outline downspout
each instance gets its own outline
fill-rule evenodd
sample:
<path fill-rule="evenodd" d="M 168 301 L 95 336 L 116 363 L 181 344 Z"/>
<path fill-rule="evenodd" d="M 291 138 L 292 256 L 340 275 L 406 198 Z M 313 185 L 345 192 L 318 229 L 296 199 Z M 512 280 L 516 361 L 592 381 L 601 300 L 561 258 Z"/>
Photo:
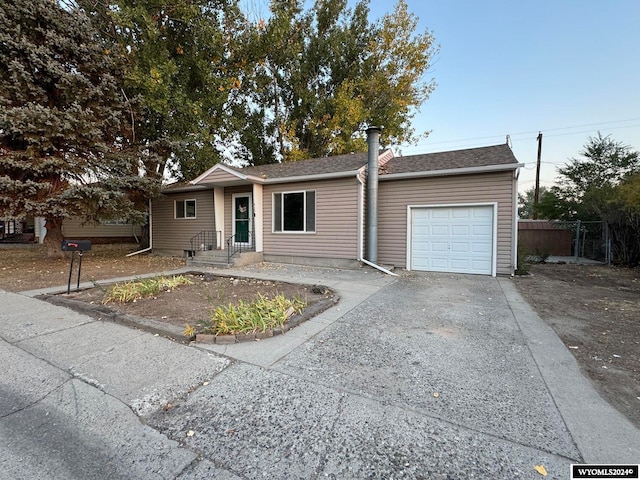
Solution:
<path fill-rule="evenodd" d="M 153 242 L 153 235 L 152 204 L 150 199 L 149 201 L 149 247 L 148 247 L 144 249 L 127 254 L 126 257 L 129 257 L 152 250 Z"/>
<path fill-rule="evenodd" d="M 364 212 L 365 208 L 364 203 L 364 194 L 365 184 L 360 174 L 356 175 L 358 183 L 358 250 L 357 254 L 360 261 L 364 256 L 365 237 L 364 230 Z"/>
<path fill-rule="evenodd" d="M 513 246 L 513 265 L 511 273 L 511 276 L 514 276 L 516 271 L 518 268 L 518 220 L 519 217 L 518 212 L 518 183 L 520 170 L 516 170 L 514 173 L 515 183 L 513 197 L 513 216 L 514 220 L 512 228 L 513 228 L 512 238 Z"/>
<path fill-rule="evenodd" d="M 368 164 L 367 187 L 367 199 L 365 207 L 367 214 L 367 255 L 368 259 L 361 258 L 362 262 L 389 275 L 398 276 L 398 275 L 376 264 L 378 247 L 377 242 L 378 231 L 377 224 L 378 186 L 379 143 L 380 129 L 377 127 L 371 127 L 367 129 L 368 145 Z"/>
<path fill-rule="evenodd" d="M 373 263 L 377 263 L 378 239 L 378 224 L 377 220 L 378 202 L 378 166 L 379 144 L 380 128 L 373 126 L 366 129 L 368 146 L 368 165 L 367 188 L 367 203 L 366 207 L 367 213 L 367 260 Z"/>
<path fill-rule="evenodd" d="M 381 266 L 371 262 L 363 258 L 361 261 L 366 264 L 383 272 L 389 275 L 395 276 L 397 277 L 398 275 L 385 268 Z"/>

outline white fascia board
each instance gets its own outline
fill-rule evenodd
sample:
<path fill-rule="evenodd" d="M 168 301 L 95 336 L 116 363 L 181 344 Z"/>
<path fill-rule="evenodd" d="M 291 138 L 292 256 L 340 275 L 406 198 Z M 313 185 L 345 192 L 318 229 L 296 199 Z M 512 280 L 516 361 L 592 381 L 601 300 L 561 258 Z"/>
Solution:
<path fill-rule="evenodd" d="M 480 173 L 489 173 L 494 172 L 516 170 L 525 166 L 519 162 L 518 164 L 493 165 L 478 167 L 472 167 L 448 169 L 418 172 L 408 172 L 393 174 L 386 174 L 378 176 L 380 181 L 415 178 L 447 176 L 456 175 Z"/>
<path fill-rule="evenodd" d="M 202 174 L 193 180 L 192 179 L 189 183 L 194 185 L 197 184 L 209 175 L 217 170 L 221 170 L 242 180 L 245 180 L 249 178 L 249 176 L 243 174 L 221 163 L 218 163 L 212 167 Z"/>

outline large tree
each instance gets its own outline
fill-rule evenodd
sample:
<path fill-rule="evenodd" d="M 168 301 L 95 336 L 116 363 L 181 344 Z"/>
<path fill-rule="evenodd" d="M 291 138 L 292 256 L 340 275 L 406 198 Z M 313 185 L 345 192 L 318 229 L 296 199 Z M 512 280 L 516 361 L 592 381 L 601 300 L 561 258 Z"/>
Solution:
<path fill-rule="evenodd" d="M 589 137 L 579 158 L 572 158 L 566 166 L 559 169 L 560 177 L 557 185 L 551 190 L 559 201 L 563 219 L 573 220 L 601 221 L 607 223 L 612 243 L 613 260 L 617 263 L 633 266 L 640 265 L 640 203 L 638 203 L 640 188 L 640 154 L 629 146 L 598 133 L 596 137 Z"/>
<path fill-rule="evenodd" d="M 518 194 L 518 214 L 520 219 L 532 219 L 536 217 L 543 219 L 557 219 L 562 217 L 564 213 L 564 206 L 562 202 L 554 193 L 550 188 L 542 186 L 539 192 L 539 201 L 537 205 L 535 203 L 535 187 L 530 188 L 523 194 Z"/>
<path fill-rule="evenodd" d="M 612 197 L 614 188 L 630 175 L 640 171 L 640 155 L 630 147 L 598 132 L 597 136 L 588 138 L 587 142 L 580 153 L 581 157 L 570 159 L 567 165 L 558 169 L 559 181 L 552 191 L 564 204 L 564 210 L 563 218 L 570 220 L 578 219 L 583 220 L 602 220 L 608 204 Z"/>
<path fill-rule="evenodd" d="M 113 42 L 118 53 L 124 60 L 124 80 L 121 86 L 129 102 L 130 114 L 135 127 L 133 144 L 138 147 L 139 157 L 147 175 L 161 177 L 193 178 L 219 161 L 225 149 L 225 139 L 236 131 L 236 120 L 230 107 L 240 87 L 240 73 L 246 66 L 243 45 L 245 23 L 236 0 L 176 0 L 169 3 L 159 0 L 73 0 L 90 14 L 105 37 Z"/>
<path fill-rule="evenodd" d="M 613 188 L 613 194 L 606 206 L 604 218 L 608 223 L 613 245 L 614 260 L 620 263 L 634 267 L 640 265 L 640 173 L 635 173 L 627 176 Z"/>
<path fill-rule="evenodd" d="M 140 218 L 139 192 L 150 187 L 138 174 L 137 166 L 126 153 L 127 126 L 123 119 L 124 106 L 118 82 L 119 62 L 111 52 L 111 47 L 93 28 L 87 16 L 77 9 L 64 8 L 47 0 L 0 0 L 0 216 L 18 218 L 37 216 L 45 218 L 47 231 L 46 241 L 50 255 L 58 254 L 62 237 L 61 226 L 63 219 L 72 216 L 96 220 L 102 218 Z"/>
<path fill-rule="evenodd" d="M 347 0 L 317 0 L 309 11 L 303 10 L 303 2 L 298 0 L 285 0 L 271 2 L 271 16 L 268 21 L 259 23 L 251 33 L 255 68 L 247 77 L 243 91 L 246 101 L 240 105 L 247 128 L 240 132 L 241 152 L 250 163 L 256 164 L 345 153 L 365 149 L 366 141 L 363 131 L 369 124 L 383 126 L 386 142 L 396 144 L 413 142 L 422 136 L 410 128 L 410 121 L 434 88 L 434 82 L 424 78 L 437 50 L 430 32 L 416 33 L 417 18 L 409 13 L 404 0 L 398 2 L 393 12 L 372 23 L 368 19 L 368 0 L 362 0 L 352 9 L 347 8 Z"/>

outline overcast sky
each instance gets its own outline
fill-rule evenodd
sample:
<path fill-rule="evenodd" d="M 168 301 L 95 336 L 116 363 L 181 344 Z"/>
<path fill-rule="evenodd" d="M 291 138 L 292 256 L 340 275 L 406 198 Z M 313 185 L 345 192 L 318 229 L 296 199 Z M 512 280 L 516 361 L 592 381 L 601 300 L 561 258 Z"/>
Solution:
<path fill-rule="evenodd" d="M 417 131 L 432 130 L 431 136 L 416 146 L 402 148 L 402 153 L 406 155 L 504 143 L 506 135 L 510 135 L 512 147 L 518 161 L 525 164 L 520 176 L 520 192 L 534 186 L 538 131 L 543 132 L 541 184 L 551 185 L 556 177 L 556 167 L 571 157 L 577 157 L 588 136 L 594 136 L 599 131 L 640 151 L 640 0 L 407 0 L 409 10 L 419 17 L 419 31 L 431 30 L 441 48 L 429 74 L 439 85 L 412 122 Z M 391 1 L 371 0 L 371 19 L 377 19 L 394 7 Z M 268 0 L 247 0 L 254 12 L 267 11 Z"/>

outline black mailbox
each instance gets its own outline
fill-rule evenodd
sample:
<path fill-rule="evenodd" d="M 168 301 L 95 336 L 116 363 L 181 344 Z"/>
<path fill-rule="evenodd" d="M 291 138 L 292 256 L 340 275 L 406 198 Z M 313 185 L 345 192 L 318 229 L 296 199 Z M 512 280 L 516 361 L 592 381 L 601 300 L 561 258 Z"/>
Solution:
<path fill-rule="evenodd" d="M 61 246 L 62 251 L 70 251 L 74 252 L 77 251 L 82 252 L 91 250 L 91 241 L 87 240 L 63 240 Z"/>

